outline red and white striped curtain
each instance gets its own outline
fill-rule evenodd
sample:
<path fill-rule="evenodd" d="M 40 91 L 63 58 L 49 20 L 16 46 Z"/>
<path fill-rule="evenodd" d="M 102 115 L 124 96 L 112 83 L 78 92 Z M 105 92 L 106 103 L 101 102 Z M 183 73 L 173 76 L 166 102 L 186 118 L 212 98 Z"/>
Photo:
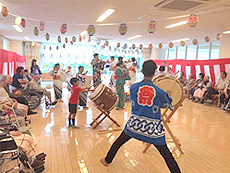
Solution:
<path fill-rule="evenodd" d="M 158 66 L 163 65 L 161 64 L 165 61 L 172 69 L 173 74 L 174 73 L 178 71 L 183 72 L 184 72 L 187 79 L 190 74 L 193 74 L 195 79 L 197 79 L 199 75 L 199 73 L 203 73 L 206 75 L 210 76 L 210 79 L 212 83 L 215 83 L 220 77 L 222 71 L 226 71 L 228 74 L 228 79 L 230 79 L 230 58 L 225 58 L 227 59 L 208 60 L 153 60 Z"/>

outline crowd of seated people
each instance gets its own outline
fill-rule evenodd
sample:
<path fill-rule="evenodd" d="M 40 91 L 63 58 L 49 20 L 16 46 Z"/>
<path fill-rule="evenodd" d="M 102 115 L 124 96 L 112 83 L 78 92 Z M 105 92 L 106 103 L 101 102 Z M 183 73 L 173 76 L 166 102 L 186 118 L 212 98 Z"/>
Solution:
<path fill-rule="evenodd" d="M 34 139 L 29 131 L 30 127 L 25 129 L 29 129 L 26 131 L 21 131 L 20 128 L 23 127 L 28 127 L 29 122 L 28 119 L 28 115 L 37 113 L 33 112 L 28 106 L 28 102 L 22 95 L 21 97 L 22 91 L 22 85 L 25 84 L 30 85 L 31 82 L 33 86 L 34 84 L 30 78 L 27 70 L 24 74 L 24 68 L 18 66 L 16 73 L 13 78 L 10 76 L 0 74 L 0 133 L 3 133 L 6 127 L 3 125 L 7 124 L 16 125 L 18 128 L 8 132 L 12 136 L 18 147 L 22 149 L 28 158 L 30 163 L 34 170 L 39 168 L 44 167 L 45 160 L 46 154 L 42 153 L 38 154 L 38 146 Z M 11 84 L 13 87 L 11 92 L 10 88 Z M 46 90 L 42 90 L 45 91 L 48 96 L 49 94 Z M 39 81 L 36 78 L 35 76 L 35 81 Z"/>

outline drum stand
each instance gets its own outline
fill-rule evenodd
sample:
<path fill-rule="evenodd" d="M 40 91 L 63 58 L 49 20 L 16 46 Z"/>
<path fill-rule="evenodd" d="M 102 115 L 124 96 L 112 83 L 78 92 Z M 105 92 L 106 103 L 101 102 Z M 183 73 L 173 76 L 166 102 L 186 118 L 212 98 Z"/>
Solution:
<path fill-rule="evenodd" d="M 97 118 L 93 120 L 93 122 L 89 125 L 91 126 L 95 123 L 96 125 L 92 128 L 95 129 L 106 117 L 109 118 L 112 122 L 112 124 L 104 131 L 112 131 L 109 129 L 111 129 L 113 124 L 114 124 L 119 127 L 121 126 L 117 123 L 117 121 L 113 119 L 110 115 L 110 111 L 106 111 L 102 109 L 98 106 L 95 105 L 100 112 L 101 112 L 97 117 Z M 102 116 L 103 115 L 105 116 L 102 118 L 101 119 Z M 100 120 L 98 119 L 100 118 L 101 118 Z M 100 121 L 98 122 L 97 120 L 98 120 Z M 115 132 L 115 129 L 114 130 Z"/>
<path fill-rule="evenodd" d="M 182 151 L 180 142 L 174 134 L 173 134 L 168 125 L 169 122 L 170 124 L 170 120 L 173 115 L 178 109 L 178 108 L 182 106 L 182 102 L 183 102 L 185 98 L 184 96 L 181 100 L 174 108 L 170 113 L 169 115 L 165 114 L 168 112 L 169 108 L 165 108 L 167 109 L 163 112 L 162 116 L 162 120 L 164 124 L 165 129 L 166 129 L 170 136 L 172 140 L 173 141 L 168 141 L 174 143 L 176 147 L 177 148 L 172 151 L 175 151 L 177 149 L 179 150 L 180 154 L 184 154 L 183 149 Z M 146 143 L 146 146 L 144 150 L 143 149 L 143 153 L 147 153 L 146 152 L 149 148 L 152 145 L 148 143 Z"/>

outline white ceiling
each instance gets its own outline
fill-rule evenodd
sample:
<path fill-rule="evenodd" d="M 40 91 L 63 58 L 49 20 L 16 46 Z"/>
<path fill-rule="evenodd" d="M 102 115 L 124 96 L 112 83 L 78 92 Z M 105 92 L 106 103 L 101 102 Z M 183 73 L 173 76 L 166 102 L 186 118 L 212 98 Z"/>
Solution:
<path fill-rule="evenodd" d="M 1 34 L 10 39 L 24 40 L 23 36 L 28 36 L 31 40 L 41 42 L 47 42 L 44 35 L 48 32 L 51 38 L 49 42 L 52 43 L 57 43 L 57 36 L 60 35 L 63 43 L 66 36 L 70 40 L 74 34 L 76 37 L 81 31 L 86 30 L 89 24 L 94 24 L 96 29 L 95 38 L 102 38 L 110 42 L 133 43 L 137 43 L 147 44 L 152 43 L 156 45 L 160 43 L 168 44 L 170 41 L 178 39 L 187 38 L 193 39 L 196 38 L 200 41 L 203 41 L 205 36 L 210 36 L 211 40 L 215 40 L 215 35 L 219 32 L 230 30 L 230 24 L 229 20 L 230 16 L 230 0 L 188 0 L 191 1 L 201 2 L 202 4 L 192 9 L 186 11 L 168 10 L 160 8 L 168 3 L 175 1 L 186 1 L 184 0 L 170 0 L 161 6 L 155 8 L 154 5 L 164 0 L 64 0 L 0 0 L 0 2 L 8 8 L 10 13 L 26 18 L 26 27 L 22 33 L 16 32 L 12 26 L 14 23 L 15 18 L 11 15 L 4 17 L 0 14 L 0 34 Z M 187 25 L 176 27 L 172 29 L 164 29 L 168 25 L 188 19 L 183 15 L 188 15 L 193 13 L 198 14 L 200 21 L 195 28 L 191 28 Z M 96 19 L 109 8 L 113 8 L 117 10 L 113 15 L 104 21 L 103 24 L 109 23 L 113 23 L 113 25 L 107 26 L 97 26 Z M 40 20 L 45 21 L 46 29 L 37 36 L 33 35 L 33 28 L 38 25 Z M 149 20 L 156 20 L 157 24 L 157 31 L 153 34 L 149 34 L 147 30 L 148 26 Z M 118 31 L 119 23 L 128 23 L 128 31 L 125 36 L 121 36 Z M 62 23 L 68 23 L 68 30 L 66 34 L 60 34 L 60 27 Z M 131 41 L 127 41 L 127 38 L 141 33 L 143 37 Z M 95 42 L 90 43 L 95 45 Z M 177 19 L 172 19 L 174 17 Z"/>

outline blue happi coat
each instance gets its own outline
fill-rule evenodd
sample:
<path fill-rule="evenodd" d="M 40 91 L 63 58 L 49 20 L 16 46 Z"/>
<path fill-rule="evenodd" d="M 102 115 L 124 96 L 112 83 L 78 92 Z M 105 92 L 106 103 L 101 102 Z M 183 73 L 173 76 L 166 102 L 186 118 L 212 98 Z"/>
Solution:
<path fill-rule="evenodd" d="M 150 143 L 156 145 L 165 145 L 165 132 L 162 120 L 160 108 L 167 107 L 167 106 L 171 108 L 171 104 L 172 100 L 167 93 L 156 86 L 150 80 L 144 79 L 142 82 L 136 83 L 131 86 L 130 91 L 130 97 L 132 101 L 132 114 L 125 127 L 124 132 L 129 136 L 145 142 Z"/>

